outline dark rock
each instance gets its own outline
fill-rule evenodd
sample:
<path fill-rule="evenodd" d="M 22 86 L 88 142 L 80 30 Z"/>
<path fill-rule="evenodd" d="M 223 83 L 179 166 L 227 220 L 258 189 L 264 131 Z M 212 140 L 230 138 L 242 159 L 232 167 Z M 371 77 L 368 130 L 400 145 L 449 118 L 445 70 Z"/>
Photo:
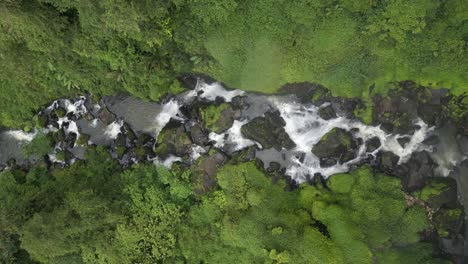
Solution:
<path fill-rule="evenodd" d="M 446 186 L 440 192 L 436 192 L 430 195 L 426 202 L 432 209 L 437 210 L 440 208 L 456 209 L 459 205 L 457 201 L 458 197 L 457 196 L 457 189 L 456 180 L 448 177 L 444 178 L 438 177 L 431 180 L 431 183 L 434 182 L 437 184 L 443 184 Z"/>
<path fill-rule="evenodd" d="M 231 104 L 233 108 L 233 109 L 238 110 L 243 110 L 248 108 L 249 106 L 247 102 L 246 101 L 247 96 L 237 96 L 232 99 Z"/>
<path fill-rule="evenodd" d="M 121 129 L 125 130 L 123 132 L 130 142 L 131 142 L 137 139 L 137 137 L 136 135 L 131 128 L 127 123 L 124 123 Z"/>
<path fill-rule="evenodd" d="M 396 173 L 396 168 L 398 164 L 399 158 L 400 157 L 391 152 L 384 151 L 379 153 L 377 158 L 380 169 L 384 172 L 390 175 L 395 175 Z"/>
<path fill-rule="evenodd" d="M 366 144 L 366 152 L 373 152 L 378 149 L 381 145 L 380 139 L 377 137 L 372 137 L 371 139 L 367 140 L 365 144 Z"/>
<path fill-rule="evenodd" d="M 115 121 L 116 119 L 115 115 L 108 110 L 108 109 L 104 107 L 100 112 L 99 115 L 99 119 L 106 125 L 108 125 Z"/>
<path fill-rule="evenodd" d="M 402 182 L 403 188 L 407 191 L 413 191 L 422 188 L 425 184 L 426 180 L 433 177 L 434 169 L 436 165 L 430 156 L 426 151 L 421 152 L 417 152 L 412 154 L 410 159 L 405 163 L 399 166 L 398 170 L 398 174 L 402 177 Z"/>
<path fill-rule="evenodd" d="M 331 105 L 328 105 L 328 106 L 320 108 L 318 111 L 319 116 L 323 119 L 326 120 L 333 119 L 337 117 L 335 111 Z"/>
<path fill-rule="evenodd" d="M 446 253 L 453 255 L 463 255 L 464 253 L 464 241 L 463 237 L 459 236 L 456 236 L 458 237 L 452 239 L 450 238 L 441 238 L 439 247 Z"/>
<path fill-rule="evenodd" d="M 423 141 L 423 144 L 434 146 L 438 144 L 439 144 L 440 140 L 438 136 L 436 135 L 432 135 L 428 137 Z"/>
<path fill-rule="evenodd" d="M 66 113 L 66 110 L 63 108 L 62 107 L 58 107 L 58 108 L 54 110 L 54 112 L 56 116 L 62 118 L 60 117 L 65 117 Z"/>
<path fill-rule="evenodd" d="M 295 143 L 291 140 L 285 130 L 284 131 L 285 122 L 280 115 L 281 114 L 277 111 L 273 112 L 266 112 L 264 117 L 257 117 L 245 125 L 241 129 L 242 135 L 247 138 L 251 139 L 260 143 L 264 149 L 272 148 L 273 146 L 277 151 L 281 150 L 282 148 L 291 149 L 295 147 Z"/>
<path fill-rule="evenodd" d="M 400 145 L 400 146 L 404 148 L 406 144 L 410 142 L 410 138 L 406 137 L 400 137 L 402 138 L 398 138 L 397 140 Z"/>
<path fill-rule="evenodd" d="M 281 165 L 277 162 L 270 162 L 270 163 L 267 170 L 268 172 L 279 171 L 281 169 Z"/>
<path fill-rule="evenodd" d="M 179 124 L 178 126 L 168 126 L 163 129 L 159 135 L 155 152 L 160 158 L 165 159 L 169 156 L 172 155 L 179 157 L 183 157 L 191 153 L 192 147 L 192 141 L 189 135 L 185 130 L 183 125 Z"/>
<path fill-rule="evenodd" d="M 283 86 L 279 90 L 280 93 L 291 94 L 295 94 L 299 100 L 303 103 L 307 103 L 311 101 L 317 104 L 321 104 L 328 100 L 331 95 L 330 91 L 326 88 L 320 85 L 307 82 L 302 82 L 300 83 L 290 83 Z"/>
<path fill-rule="evenodd" d="M 326 187 L 326 180 L 321 173 L 315 173 L 312 178 L 308 181 L 309 183 L 315 186 Z"/>
<path fill-rule="evenodd" d="M 77 139 L 77 134 L 76 134 L 72 132 L 70 133 L 68 133 L 67 137 L 66 135 L 65 143 L 67 147 L 72 148 L 73 148 Z"/>
<path fill-rule="evenodd" d="M 139 135 L 136 141 L 137 146 L 153 145 L 154 143 L 154 138 L 147 134 L 143 133 Z"/>
<path fill-rule="evenodd" d="M 461 150 L 464 154 L 468 154 L 468 136 L 464 136 L 460 135 L 457 137 L 459 138 L 458 141 L 460 143 L 459 145 Z"/>
<path fill-rule="evenodd" d="M 429 125 L 432 126 L 441 126 L 446 122 L 447 118 L 444 113 L 442 107 L 439 105 L 437 105 L 421 104 L 418 109 L 418 114 L 421 119 Z"/>
<path fill-rule="evenodd" d="M 322 166 L 330 166 L 336 164 L 337 162 L 342 163 L 349 161 L 356 157 L 358 148 L 357 142 L 350 132 L 340 128 L 334 128 L 320 139 L 320 141 L 313 147 L 312 152 L 320 159 Z"/>
<path fill-rule="evenodd" d="M 116 146 L 125 147 L 126 145 L 126 137 L 121 133 L 120 132 L 115 140 L 115 144 Z"/>
<path fill-rule="evenodd" d="M 196 144 L 201 146 L 205 146 L 209 144 L 209 136 L 208 138 L 209 133 L 208 131 L 204 129 L 201 125 L 197 124 L 196 124 L 190 129 L 190 133 L 192 141 Z"/>

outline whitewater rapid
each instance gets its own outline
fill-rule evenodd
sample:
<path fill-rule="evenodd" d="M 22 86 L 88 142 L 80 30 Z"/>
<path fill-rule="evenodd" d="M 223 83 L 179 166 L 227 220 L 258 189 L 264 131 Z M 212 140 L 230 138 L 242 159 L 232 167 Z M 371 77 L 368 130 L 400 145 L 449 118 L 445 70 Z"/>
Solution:
<path fill-rule="evenodd" d="M 104 99 L 106 106 L 118 119 L 106 125 L 98 118 L 90 120 L 83 118 L 89 112 L 97 113 L 102 107 L 98 104 L 86 104 L 87 97 L 81 97 L 76 100 L 61 99 L 55 101 L 43 111 L 47 114 L 60 107 L 66 110 L 65 116 L 59 118 L 55 126 L 49 125 L 43 132 L 56 131 L 63 129 L 66 135 L 72 133 L 76 134 L 76 140 L 80 139 L 80 132 L 91 135 L 88 144 L 111 145 L 124 130 L 124 124 L 128 124 L 136 133 L 148 133 L 156 138 L 171 120 L 187 124 L 194 123 L 182 113 L 181 108 L 197 100 L 208 103 L 222 99 L 226 102 L 232 102 L 237 96 L 245 97 L 247 108 L 242 110 L 240 116 L 228 130 L 218 134 L 212 131 L 209 136 L 213 146 L 229 154 L 256 145 L 256 157 L 263 161 L 266 168 L 274 161 L 285 169 L 285 173 L 300 184 L 318 173 L 326 178 L 334 174 L 348 171 L 352 165 L 356 164 L 370 156 L 375 157 L 379 151 L 389 151 L 399 157 L 399 164 L 406 162 L 414 152 L 426 150 L 430 153 L 433 149 L 422 142 L 435 130 L 420 119 L 414 120 L 415 131 L 411 134 L 403 135 L 386 133 L 380 126 L 372 126 L 338 115 L 334 118 L 327 120 L 322 119 L 318 113 L 320 109 L 329 106 L 329 102 L 318 106 L 311 103 L 302 103 L 293 95 L 265 95 L 248 93 L 240 90 L 226 90 L 219 82 L 207 83 L 199 79 L 195 89 L 182 93 L 163 103 L 144 102 L 132 97 L 109 97 Z M 296 146 L 291 149 L 266 149 L 258 142 L 244 137 L 240 129 L 256 117 L 263 117 L 268 111 L 278 111 L 285 123 L 284 130 Z M 361 139 L 356 157 L 349 161 L 329 167 L 322 167 L 318 158 L 311 150 L 320 139 L 334 128 L 339 128 L 351 132 L 354 138 Z M 6 137 L 15 139 L 19 145 L 32 141 L 38 132 L 28 133 L 20 131 L 9 131 L 2 134 L 4 140 L 0 140 L 0 146 L 5 143 Z M 181 161 L 182 157 L 172 155 L 162 161 L 159 157 L 150 159 L 155 163 L 170 167 L 175 162 Z M 193 144 L 190 159 L 192 163 L 208 151 L 206 147 Z M 376 137 L 380 142 L 380 146 L 371 152 L 366 152 L 366 141 Z M 49 156 L 50 160 L 57 161 L 56 155 L 63 147 L 57 146 Z M 438 169 L 446 176 L 454 162 L 447 162 L 448 166 Z M 0 152 L 0 162 L 5 162 L 9 154 Z M 409 141 L 403 146 L 397 141 L 403 137 Z"/>

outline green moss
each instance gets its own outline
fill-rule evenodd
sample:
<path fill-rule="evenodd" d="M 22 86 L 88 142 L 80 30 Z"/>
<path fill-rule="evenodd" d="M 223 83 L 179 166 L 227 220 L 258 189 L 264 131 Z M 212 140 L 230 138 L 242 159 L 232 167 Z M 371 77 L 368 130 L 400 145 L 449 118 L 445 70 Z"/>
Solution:
<path fill-rule="evenodd" d="M 230 105 L 226 103 L 221 103 L 223 104 L 217 105 L 212 104 L 207 107 L 202 109 L 201 112 L 201 116 L 204 123 L 207 128 L 215 132 L 218 132 L 218 130 L 223 128 L 221 123 L 220 125 L 220 119 L 222 112 L 228 109 L 230 109 Z"/>
<path fill-rule="evenodd" d="M 81 133 L 76 143 L 79 145 L 87 145 L 90 138 L 90 136 L 86 134 Z"/>
<path fill-rule="evenodd" d="M 413 193 L 413 196 L 418 198 L 426 202 L 428 202 L 432 197 L 440 195 L 443 192 L 449 188 L 447 182 L 438 180 L 430 180 L 425 186 L 422 190 L 417 191 Z"/>

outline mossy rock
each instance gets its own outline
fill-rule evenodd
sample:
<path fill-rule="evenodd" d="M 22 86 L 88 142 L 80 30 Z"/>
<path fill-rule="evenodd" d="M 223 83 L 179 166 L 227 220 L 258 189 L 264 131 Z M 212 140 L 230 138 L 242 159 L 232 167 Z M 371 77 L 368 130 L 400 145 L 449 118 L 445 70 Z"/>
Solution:
<path fill-rule="evenodd" d="M 57 117 L 61 118 L 59 117 L 64 117 L 66 114 L 66 110 L 64 108 L 60 107 L 56 109 L 55 108 L 54 112 L 57 116 Z"/>
<path fill-rule="evenodd" d="M 290 139 L 284 128 L 286 123 L 281 117 L 279 111 L 273 112 L 266 112 L 264 117 L 257 117 L 248 123 L 241 127 L 241 131 L 242 135 L 247 138 L 256 141 L 260 143 L 264 149 L 274 148 L 279 151 L 283 148 L 287 149 L 291 149 L 295 147 L 295 143 Z"/>
<path fill-rule="evenodd" d="M 202 109 L 201 110 L 201 117 L 206 128 L 207 128 L 216 133 L 220 133 L 230 128 L 234 122 L 235 112 L 229 103 L 223 103 L 219 105 L 210 105 Z"/>
<path fill-rule="evenodd" d="M 77 141 L 76 140 L 76 144 L 81 145 L 88 145 L 88 142 L 90 138 L 90 136 L 86 134 L 81 133 Z"/>
<path fill-rule="evenodd" d="M 323 136 L 317 144 L 312 148 L 312 152 L 320 159 L 322 166 L 332 166 L 338 162 L 343 163 L 351 160 L 355 158 L 357 154 L 357 150 L 358 146 L 357 141 L 352 135 L 349 131 L 339 128 L 334 128 Z"/>
<path fill-rule="evenodd" d="M 441 209 L 433 215 L 433 223 L 435 228 L 437 232 L 440 237 L 451 237 L 457 235 L 461 230 L 463 223 L 463 213 L 461 209 Z"/>
<path fill-rule="evenodd" d="M 115 153 L 119 156 L 117 157 L 122 158 L 125 153 L 127 152 L 127 148 L 122 146 L 116 146 L 115 149 Z"/>

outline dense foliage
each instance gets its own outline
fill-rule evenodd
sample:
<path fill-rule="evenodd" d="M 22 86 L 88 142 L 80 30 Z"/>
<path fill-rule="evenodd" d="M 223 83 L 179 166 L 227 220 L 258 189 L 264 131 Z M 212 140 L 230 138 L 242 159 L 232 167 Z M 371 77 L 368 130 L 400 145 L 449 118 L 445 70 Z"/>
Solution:
<path fill-rule="evenodd" d="M 439 263 L 432 257 L 432 245 L 420 242 L 419 234 L 428 227 L 426 212 L 417 205 L 407 205 L 398 179 L 382 175 L 374 175 L 367 167 L 350 174 L 342 174 L 331 177 L 328 189 L 321 185 L 303 185 L 296 191 L 284 192 L 285 183 L 281 181 L 274 184 L 252 162 L 223 166 L 217 175 L 218 187 L 200 196 L 191 191 L 196 187 L 189 170 L 180 169 L 172 171 L 152 165 L 138 165 L 123 171 L 102 148 L 88 150 L 86 163 L 78 162 L 64 169 L 49 170 L 39 165 L 29 171 L 11 170 L 0 173 L 0 249 L 2 262 L 14 263 L 155 263 L 163 261 L 169 263 L 373 263 L 373 259 L 383 260 L 381 263 L 398 263 L 402 260 L 414 259 L 414 263 Z"/>
<path fill-rule="evenodd" d="M 384 91 L 386 82 L 410 79 L 426 84 L 451 88 L 457 93 L 466 92 L 468 66 L 466 62 L 467 14 L 463 8 L 466 4 L 464 0 L 393 0 L 313 1 L 309 0 L 291 1 L 264 0 L 248 1 L 224 0 L 101 1 L 31 0 L 8 0 L 0 2 L 0 57 L 2 61 L 0 68 L 0 125 L 17 127 L 25 125 L 34 111 L 51 99 L 89 91 L 100 95 L 124 91 L 140 97 L 154 100 L 167 91 L 178 92 L 181 88 L 174 78 L 184 72 L 198 71 L 210 74 L 232 86 L 248 90 L 273 92 L 286 82 L 307 81 L 318 82 L 330 88 L 335 94 L 350 96 L 367 96 L 367 88 L 375 82 L 377 90 Z"/>

